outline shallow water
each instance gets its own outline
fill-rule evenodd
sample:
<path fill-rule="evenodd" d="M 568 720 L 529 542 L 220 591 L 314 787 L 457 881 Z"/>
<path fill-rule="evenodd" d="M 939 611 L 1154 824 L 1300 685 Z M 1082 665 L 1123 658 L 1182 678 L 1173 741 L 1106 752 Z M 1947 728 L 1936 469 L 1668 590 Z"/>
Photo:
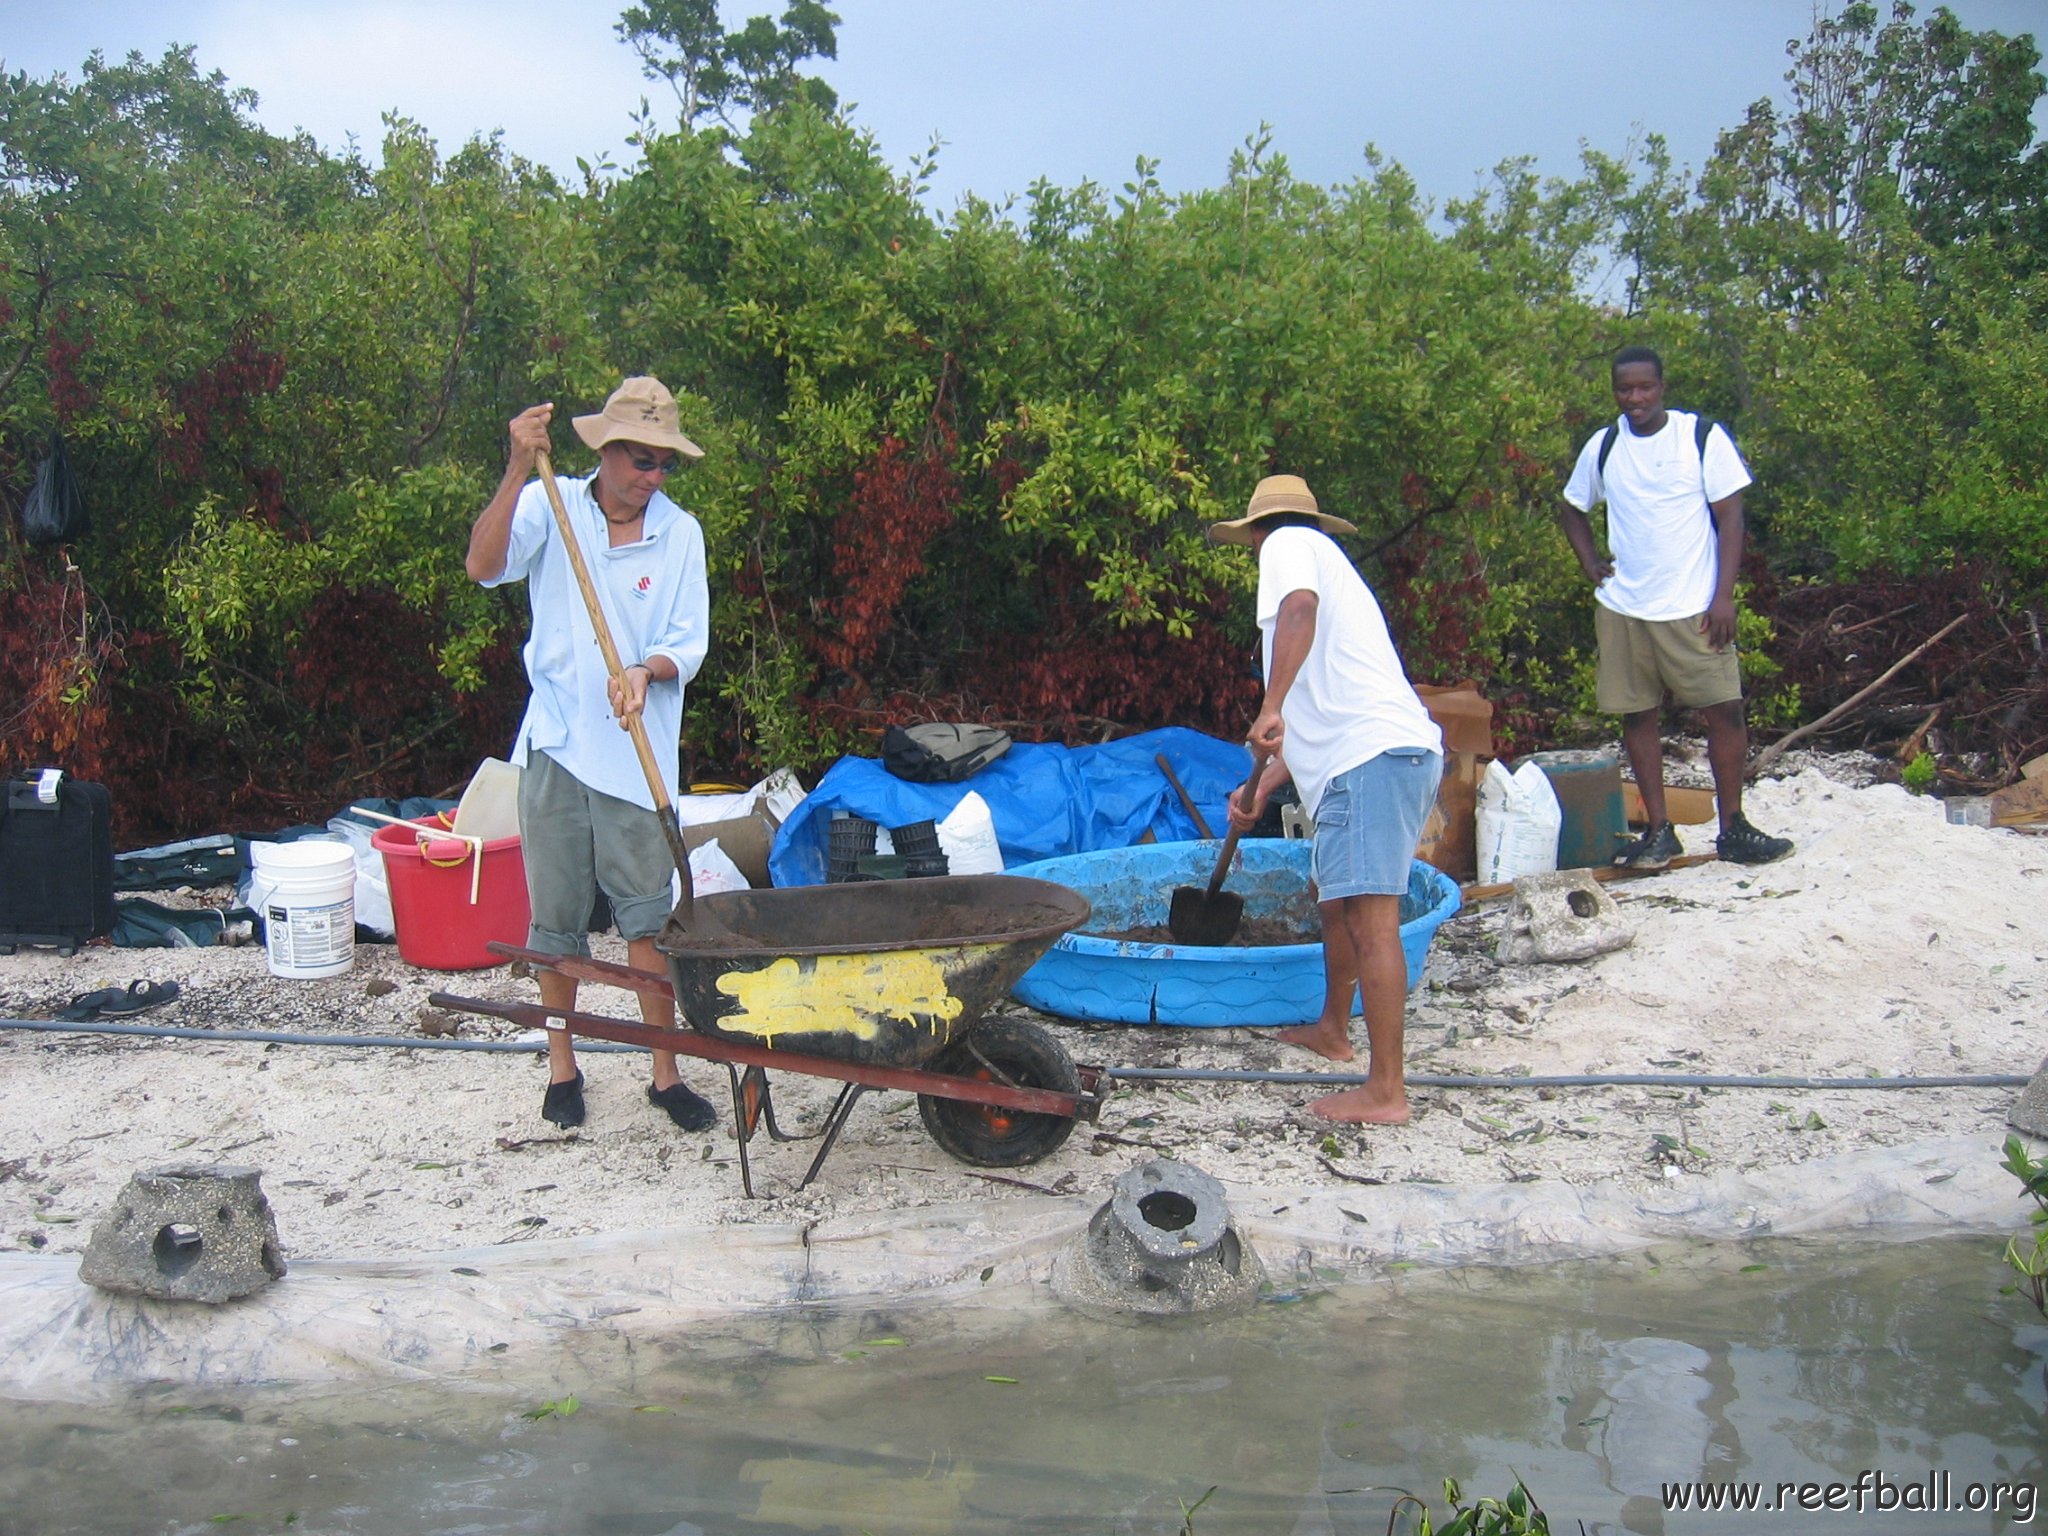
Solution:
<path fill-rule="evenodd" d="M 1402 1272 L 1373 1287 L 1278 1296 L 1221 1320 L 1096 1319 L 1034 1306 L 808 1312 L 614 1353 L 531 1362 L 518 1393 L 423 1384 L 348 1391 L 143 1392 L 126 1410 L 0 1404 L 0 1532 L 566 1533 L 1221 1533 L 1329 1536 L 1384 1532 L 1399 1488 L 1425 1496 L 1441 1521 L 1445 1475 L 1474 1495 L 1504 1495 L 1519 1473 L 1561 1531 L 1978 1531 L 2048 1529 L 2048 1513 L 2017 1523 L 2012 1512 L 2042 1484 L 2048 1326 L 2004 1284 L 1995 1241 L 1960 1239 L 1891 1246 L 1764 1244 L 1518 1271 Z M 1810 1483 L 1844 1507 L 1761 1515 L 1665 1513 L 1661 1485 L 1698 1480 Z M 1917 1512 L 1935 1474 L 1934 1491 L 1964 1502 L 1972 1485 L 2002 1485 L 2006 1514 Z M 1863 1513 L 1847 1504 L 1863 1470 Z"/>

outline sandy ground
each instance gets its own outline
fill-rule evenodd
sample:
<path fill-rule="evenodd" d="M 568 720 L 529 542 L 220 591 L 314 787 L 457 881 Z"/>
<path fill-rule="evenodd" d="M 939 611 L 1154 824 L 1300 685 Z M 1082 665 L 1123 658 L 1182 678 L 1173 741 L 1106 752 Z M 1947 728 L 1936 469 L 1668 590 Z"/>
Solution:
<path fill-rule="evenodd" d="M 1537 1182 L 1668 1192 L 1683 1181 L 1980 1135 L 1991 1157 L 2016 1089 L 1710 1090 L 1680 1086 L 1414 1091 L 1415 1119 L 1400 1128 L 1333 1127 L 1304 1113 L 1313 1085 L 1127 1085 L 1050 1159 L 993 1175 L 953 1161 L 926 1136 L 909 1095 L 873 1095 L 859 1104 L 817 1183 L 797 1191 L 812 1146 L 754 1143 L 757 1201 L 742 1197 L 722 1070 L 685 1061 L 686 1077 L 722 1106 L 717 1130 L 688 1136 L 645 1101 L 646 1063 L 628 1054 L 586 1054 L 590 1120 L 563 1134 L 537 1116 L 545 1077 L 540 1055 L 123 1039 L 0 1030 L 0 1248 L 75 1254 L 131 1173 L 172 1161 L 257 1165 L 289 1258 L 367 1258 L 598 1234 L 817 1220 L 1060 1194 L 1099 1203 L 1117 1174 L 1154 1154 L 1183 1158 L 1236 1187 L 1326 1192 L 1362 1181 L 1482 1188 Z M 1807 758 L 1749 791 L 1751 819 L 1798 839 L 1792 858 L 1758 870 L 1711 863 L 1609 887 L 1637 931 L 1633 946 L 1582 964 L 1501 967 L 1492 959 L 1506 904 L 1471 906 L 1441 931 L 1408 1017 L 1411 1074 L 1727 1073 L 1820 1076 L 2033 1074 L 2046 1051 L 2048 840 L 2014 831 L 1948 826 L 1940 804 L 1873 782 L 1865 760 Z M 534 983 L 502 971 L 439 974 L 407 967 L 393 946 L 358 946 L 352 971 L 325 981 L 273 978 L 259 948 L 116 950 L 101 943 L 67 959 L 35 950 L 0 959 L 0 1017 L 49 1018 L 78 993 L 143 977 L 180 981 L 182 996 L 133 1023 L 418 1039 L 456 1023 L 462 1039 L 518 1039 L 517 1027 L 430 1008 L 431 990 L 533 1001 Z M 1107 1065 L 1338 1071 L 1262 1032 L 1055 1025 L 1077 1061 Z M 829 1106 L 833 1085 L 785 1073 L 774 1084 L 784 1127 L 812 1125 Z M 586 986 L 585 1009 L 633 1017 L 627 994 Z M 1711 828 L 1688 828 L 1694 851 L 1711 851 Z"/>

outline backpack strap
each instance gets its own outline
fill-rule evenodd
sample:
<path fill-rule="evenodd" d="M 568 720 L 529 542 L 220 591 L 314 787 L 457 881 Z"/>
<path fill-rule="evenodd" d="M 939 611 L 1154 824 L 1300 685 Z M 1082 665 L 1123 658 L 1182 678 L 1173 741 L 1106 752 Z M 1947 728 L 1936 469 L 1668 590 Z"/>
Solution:
<path fill-rule="evenodd" d="M 1695 436 L 1696 448 L 1703 467 L 1708 440 L 1713 429 L 1718 423 L 1702 415 L 1695 418 Z M 1604 477 L 1605 468 L 1617 437 L 1617 427 L 1611 424 L 1604 429 L 1596 462 L 1596 470 Z"/>

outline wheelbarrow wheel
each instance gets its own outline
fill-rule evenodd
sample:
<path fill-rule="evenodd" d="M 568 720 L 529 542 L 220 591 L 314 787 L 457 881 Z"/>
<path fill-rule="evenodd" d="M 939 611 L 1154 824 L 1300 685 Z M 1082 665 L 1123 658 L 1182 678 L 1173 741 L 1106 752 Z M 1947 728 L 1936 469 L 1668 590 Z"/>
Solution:
<path fill-rule="evenodd" d="M 1018 1111 L 930 1095 L 919 1095 L 919 1111 L 927 1131 L 942 1149 L 963 1162 L 990 1167 L 1014 1167 L 1036 1162 L 1060 1148 L 1072 1133 L 1076 1122 L 1067 1116 Z M 1067 1093 L 1080 1092 L 1079 1076 L 1067 1051 L 1044 1027 L 1026 1020 L 997 1017 L 983 1020 L 963 1039 L 927 1063 L 930 1070 L 950 1075 Z"/>

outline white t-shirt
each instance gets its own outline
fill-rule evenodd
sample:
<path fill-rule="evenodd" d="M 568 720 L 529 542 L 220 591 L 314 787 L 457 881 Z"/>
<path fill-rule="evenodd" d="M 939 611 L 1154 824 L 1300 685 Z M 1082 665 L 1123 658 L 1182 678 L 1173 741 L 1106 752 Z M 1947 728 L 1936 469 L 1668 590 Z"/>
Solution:
<path fill-rule="evenodd" d="M 1670 409 L 1662 430 L 1638 437 L 1620 416 L 1604 474 L 1597 464 L 1603 434 L 1597 432 L 1583 447 L 1562 495 L 1571 505 L 1587 513 L 1604 500 L 1608 507 L 1608 542 L 1614 561 L 1614 572 L 1596 591 L 1596 599 L 1615 613 L 1650 621 L 1698 617 L 1711 605 L 1718 577 L 1717 537 L 1709 506 L 1747 487 L 1752 479 L 1727 432 L 1716 423 L 1709 432 L 1704 459 L 1697 448 L 1696 415 Z"/>
<path fill-rule="evenodd" d="M 1308 590 L 1317 597 L 1315 634 L 1308 654 L 1281 707 L 1285 731 L 1283 754 L 1305 810 L 1313 817 L 1329 780 L 1389 750 L 1403 747 L 1441 751 L 1442 733 L 1407 680 L 1376 598 L 1335 541 L 1314 528 L 1283 527 L 1267 537 L 1259 553 L 1257 616 L 1264 639 L 1262 650 L 1265 674 L 1270 680 L 1276 620 L 1283 600 L 1295 591 Z"/>
<path fill-rule="evenodd" d="M 527 579 L 533 630 L 522 654 L 533 691 L 512 752 L 512 761 L 523 766 L 530 750 L 541 750 L 590 788 L 653 810 L 653 798 L 630 737 L 610 711 L 605 660 L 542 486 L 537 478 L 522 490 L 514 509 L 505 570 L 486 587 Z M 646 732 L 672 802 L 677 793 L 684 684 L 696 675 L 708 650 L 709 606 L 704 540 L 697 521 L 661 492 L 649 501 L 639 541 L 612 548 L 607 523 L 591 492 L 593 477 L 557 480 L 622 664 L 629 666 L 657 654 L 669 656 L 678 669 L 678 680 L 649 684 L 643 716 Z"/>

